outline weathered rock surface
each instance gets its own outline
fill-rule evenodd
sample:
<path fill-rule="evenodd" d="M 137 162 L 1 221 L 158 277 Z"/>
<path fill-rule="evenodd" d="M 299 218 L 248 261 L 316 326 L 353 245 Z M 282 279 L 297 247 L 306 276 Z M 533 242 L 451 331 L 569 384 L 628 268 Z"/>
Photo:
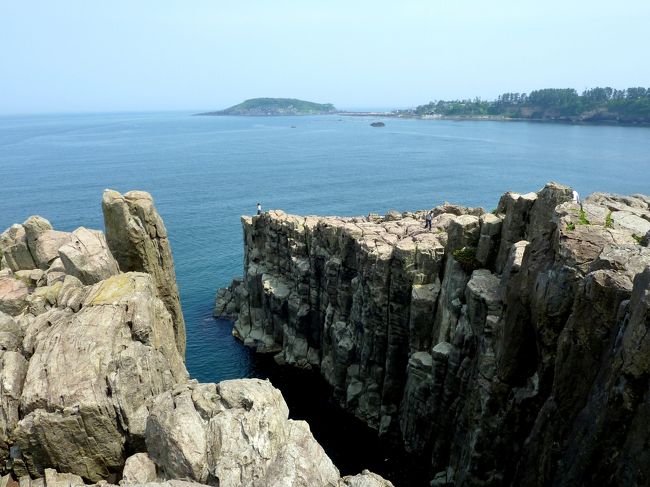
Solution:
<path fill-rule="evenodd" d="M 338 471 L 312 436 L 305 422 L 288 420 L 288 409 L 279 391 L 268 382 L 253 379 L 222 382 L 218 384 L 190 384 L 157 397 L 147 422 L 146 438 L 149 454 L 163 475 L 172 478 L 188 478 L 220 487 L 251 486 L 283 486 L 336 485 L 339 479 Z"/>
<path fill-rule="evenodd" d="M 214 385 L 189 381 L 182 354 L 185 342 L 171 255 L 164 227 L 147 193 L 133 192 L 119 198 L 110 193 L 103 198 L 113 244 L 122 266 L 138 266 L 150 272 L 120 272 L 102 232 L 80 228 L 71 233 L 56 232 L 43 217 L 31 217 L 22 225 L 14 225 L 0 236 L 2 264 L 0 271 L 0 475 L 0 487 L 71 487 L 94 481 L 103 487 L 115 484 L 157 487 L 196 487 L 201 481 L 212 486 L 335 487 L 343 480 L 304 422 L 288 420 L 288 409 L 280 392 L 269 383 L 257 380 L 229 381 Z M 358 476 L 368 486 L 391 485 L 379 477 L 368 473 Z M 117 228 L 120 220 L 127 229 Z"/>
<path fill-rule="evenodd" d="M 175 275 L 174 264 L 165 226 L 155 207 L 151 195 L 141 191 L 132 191 L 122 195 L 116 191 L 106 190 L 103 196 L 102 207 L 108 245 L 122 272 L 133 271 L 149 273 L 153 278 L 157 288 L 158 295 L 165 304 L 173 320 L 178 350 L 184 357 L 185 351 L 185 327 Z"/>
<path fill-rule="evenodd" d="M 20 401 L 22 417 L 14 433 L 18 454 L 32 476 L 41 476 L 47 467 L 76 474 L 92 481 L 98 481 L 118 472 L 123 464 L 126 444 L 143 438 L 147 413 L 146 400 L 187 379 L 182 359 L 176 348 L 171 319 L 163 304 L 156 297 L 155 287 L 150 276 L 145 274 L 129 273 L 112 277 L 91 287 L 79 312 L 70 311 L 51 316 L 35 338 L 36 345 L 30 359 Z"/>
<path fill-rule="evenodd" d="M 572 203 L 572 189 L 552 182 L 535 194 L 505 193 L 493 214 L 447 205 L 434 210 L 433 232 L 423 231 L 423 212 L 364 218 L 300 217 L 273 211 L 243 219 L 245 254 L 244 277 L 221 294 L 219 313 L 238 311 L 233 334 L 260 352 L 279 352 L 278 361 L 302 367 L 317 367 L 329 383 L 340 405 L 382 433 L 400 436 L 408 450 L 432 456 L 432 485 L 649 485 L 650 458 L 648 454 L 650 407 L 650 361 L 646 350 L 650 285 L 650 256 L 643 237 L 650 229 L 650 198 L 643 196 L 591 195 L 582 206 Z"/>
<path fill-rule="evenodd" d="M 67 275 L 76 276 L 84 285 L 93 284 L 119 273 L 119 268 L 108 247 L 103 233 L 80 227 L 72 233 L 72 242 L 60 247 L 58 252 Z"/>

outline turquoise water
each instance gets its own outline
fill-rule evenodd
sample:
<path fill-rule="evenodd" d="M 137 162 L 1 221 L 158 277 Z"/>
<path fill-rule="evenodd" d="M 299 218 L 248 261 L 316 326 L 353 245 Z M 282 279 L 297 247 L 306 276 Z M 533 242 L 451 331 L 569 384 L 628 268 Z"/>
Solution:
<path fill-rule="evenodd" d="M 286 118 L 193 117 L 188 113 L 111 114 L 0 117 L 0 230 L 33 214 L 45 215 L 58 229 L 71 230 L 81 225 L 102 229 L 101 192 L 108 187 L 124 192 L 136 188 L 151 192 L 169 230 L 188 333 L 187 362 L 191 375 L 204 382 L 258 374 L 248 352 L 230 337 L 230 323 L 211 319 L 214 290 L 242 272 L 241 213 L 252 213 L 258 200 L 265 207 L 303 214 L 334 214 L 351 215 L 429 207 L 445 201 L 495 208 L 499 196 L 506 190 L 534 191 L 551 179 L 573 185 L 583 194 L 598 190 L 625 193 L 650 192 L 650 129 L 645 128 L 497 122 L 396 120 L 387 119 L 385 128 L 370 128 L 371 119 L 333 116 Z"/>

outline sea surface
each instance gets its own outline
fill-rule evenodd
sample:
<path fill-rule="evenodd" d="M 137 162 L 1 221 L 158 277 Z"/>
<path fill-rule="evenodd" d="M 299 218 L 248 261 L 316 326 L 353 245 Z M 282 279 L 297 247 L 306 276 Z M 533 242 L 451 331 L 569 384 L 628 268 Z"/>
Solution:
<path fill-rule="evenodd" d="M 584 196 L 591 192 L 650 193 L 650 128 L 517 122 L 386 119 L 384 128 L 371 128 L 372 118 L 329 116 L 291 117 L 203 117 L 184 112 L 0 116 L 0 231 L 37 213 L 49 219 L 56 229 L 70 231 L 80 226 L 102 229 L 101 194 L 106 187 L 125 192 L 137 188 L 151 193 L 169 231 L 187 329 L 187 366 L 192 376 L 203 382 L 254 376 L 271 377 L 281 383 L 286 396 L 299 378 L 280 379 L 265 361 L 252 357 L 231 335 L 231 322 L 211 318 L 215 289 L 228 284 L 232 276 L 242 274 L 242 233 L 239 216 L 254 213 L 257 201 L 266 209 L 279 209 L 297 214 L 360 215 L 392 209 L 409 210 L 429 208 L 445 201 L 494 209 L 503 191 L 533 192 L 552 180 L 571 185 Z M 318 423 L 319 417 L 336 413 L 289 401 L 299 417 L 310 417 L 309 411 L 318 411 L 311 428 L 327 434 L 330 428 Z"/>

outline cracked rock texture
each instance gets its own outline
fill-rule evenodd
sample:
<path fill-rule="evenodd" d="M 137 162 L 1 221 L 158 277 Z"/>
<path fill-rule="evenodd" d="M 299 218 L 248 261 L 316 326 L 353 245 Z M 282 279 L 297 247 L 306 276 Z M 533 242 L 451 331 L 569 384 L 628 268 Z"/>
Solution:
<path fill-rule="evenodd" d="M 163 222 L 155 207 L 151 195 L 142 191 L 130 191 L 124 195 L 112 190 L 104 190 L 102 206 L 106 231 L 106 238 L 111 252 L 119 264 L 120 270 L 124 272 L 132 271 L 145 272 L 151 275 L 157 288 L 157 293 L 171 315 L 174 325 L 177 347 L 184 357 L 185 351 L 185 327 L 176 280 L 172 253 L 167 236 L 167 231 Z"/>
<path fill-rule="evenodd" d="M 265 380 L 238 380 L 206 385 L 189 380 L 184 361 L 185 336 L 169 246 L 163 224 L 148 194 L 136 191 L 122 195 L 108 191 L 103 196 L 108 239 L 99 231 L 80 228 L 70 233 L 56 231 L 42 217 L 30 217 L 23 225 L 14 225 L 0 235 L 0 389 L 0 487 L 68 487 L 93 483 L 103 487 L 119 484 L 154 487 L 231 486 L 307 487 L 344 486 L 392 487 L 391 483 L 369 472 L 344 479 L 312 435 L 306 422 L 288 420 L 288 409 L 280 392 Z"/>
<path fill-rule="evenodd" d="M 245 251 L 244 277 L 217 295 L 216 315 L 238 316 L 232 333 L 257 351 L 277 353 L 277 361 L 301 367 L 316 367 L 331 386 L 334 399 L 381 434 L 400 439 L 408 450 L 430 457 L 432 485 L 497 486 L 650 485 L 650 358 L 650 251 L 645 237 L 650 229 L 650 198 L 642 195 L 622 196 L 600 193 L 589 196 L 581 206 L 572 202 L 572 188 L 551 182 L 535 194 L 504 193 L 493 214 L 448 204 L 434 209 L 433 231 L 424 230 L 424 212 L 392 213 L 386 217 L 351 218 L 296 216 L 274 211 L 242 219 Z"/>

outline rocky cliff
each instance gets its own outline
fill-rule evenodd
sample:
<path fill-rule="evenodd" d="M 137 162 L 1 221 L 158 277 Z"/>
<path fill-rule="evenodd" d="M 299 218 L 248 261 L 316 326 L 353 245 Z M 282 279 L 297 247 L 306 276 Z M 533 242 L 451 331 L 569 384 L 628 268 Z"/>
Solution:
<path fill-rule="evenodd" d="M 572 201 L 572 189 L 552 182 L 535 194 L 505 193 L 492 213 L 450 205 L 435 208 L 431 232 L 423 228 L 424 211 L 357 218 L 298 217 L 274 211 L 243 219 L 245 253 L 244 277 L 218 293 L 215 314 L 237 318 L 233 333 L 257 351 L 277 353 L 277 361 L 301 367 L 318 367 L 340 405 L 385 435 L 395 436 L 408 450 L 431 456 L 432 485 L 649 485 L 650 479 L 648 456 L 650 400 L 650 370 L 648 328 L 650 324 L 650 197 L 592 194 L 581 206 Z"/>
<path fill-rule="evenodd" d="M 107 233 L 80 228 L 72 232 L 56 232 L 45 218 L 32 217 L 0 234 L 0 476 L 0 487 L 66 487 L 88 483 L 115 483 L 167 487 L 190 487 L 202 484 L 223 487 L 248 486 L 284 486 L 389 487 L 393 484 L 369 472 L 344 479 L 314 438 L 305 422 L 289 420 L 287 406 L 280 392 L 267 381 L 247 379 L 205 385 L 189 379 L 184 363 L 185 331 L 166 230 L 149 194 L 141 192 L 121 194 L 108 190 L 104 193 L 103 206 Z"/>

